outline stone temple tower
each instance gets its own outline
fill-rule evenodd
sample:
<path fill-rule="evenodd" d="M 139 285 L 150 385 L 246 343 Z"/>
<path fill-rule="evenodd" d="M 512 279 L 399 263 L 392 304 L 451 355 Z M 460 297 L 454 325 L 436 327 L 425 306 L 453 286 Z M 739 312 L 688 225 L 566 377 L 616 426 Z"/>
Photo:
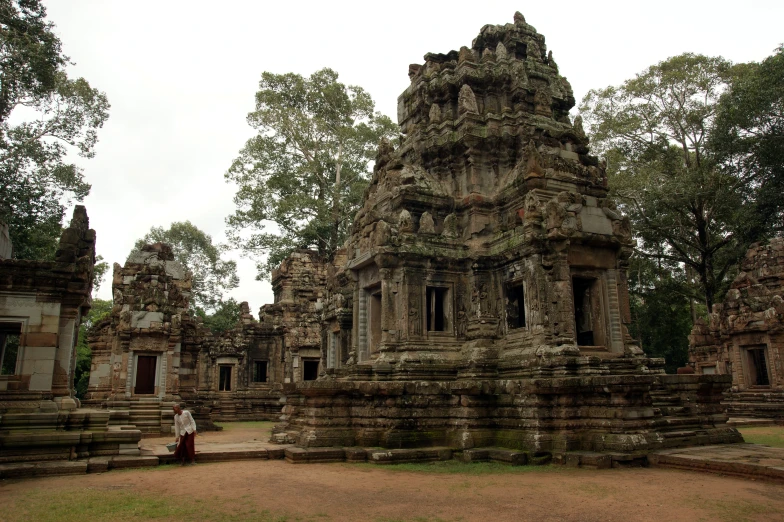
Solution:
<path fill-rule="evenodd" d="M 379 146 L 374 175 L 347 242 L 332 271 L 323 313 L 323 377 L 288 387 L 285 414 L 277 435 L 303 446 L 354 446 L 415 447 L 439 444 L 459 448 L 498 446 L 539 450 L 568 449 L 634 451 L 704 441 L 738 440 L 738 433 L 724 425 L 719 402 L 728 378 L 664 375 L 663 360 L 647 358 L 626 330 L 630 319 L 626 271 L 633 244 L 628 220 L 619 213 L 609 198 L 604 164 L 590 153 L 580 119 L 569 120 L 575 101 L 571 90 L 539 33 L 517 12 L 513 24 L 484 26 L 470 48 L 424 56 L 424 63 L 409 66 L 410 85 L 398 99 L 398 120 L 404 136 L 397 149 L 385 141 Z M 659 407 L 657 399 L 673 405 L 687 396 L 675 389 L 695 391 L 693 407 Z M 672 426 L 700 427 L 686 435 Z"/>

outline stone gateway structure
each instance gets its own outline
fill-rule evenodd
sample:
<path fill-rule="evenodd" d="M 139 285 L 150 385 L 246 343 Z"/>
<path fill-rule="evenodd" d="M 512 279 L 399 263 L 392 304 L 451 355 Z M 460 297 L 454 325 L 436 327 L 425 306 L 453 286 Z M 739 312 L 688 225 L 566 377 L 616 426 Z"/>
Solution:
<path fill-rule="evenodd" d="M 672 446 L 739 441 L 741 435 L 728 426 L 720 401 L 731 381 L 724 375 L 664 375 L 663 360 L 648 358 L 626 330 L 630 319 L 626 270 L 633 243 L 628 220 L 609 201 L 604 164 L 591 155 L 579 117 L 572 123 L 568 114 L 576 100 L 540 34 L 517 12 L 513 24 L 483 27 L 470 48 L 425 56 L 425 63 L 409 66 L 410 85 L 398 99 L 398 119 L 404 138 L 397 149 L 385 141 L 379 147 L 373 177 L 346 244 L 329 270 L 322 309 L 321 376 L 315 381 L 285 383 L 284 421 L 276 428 L 275 440 L 296 442 L 300 447 L 375 446 L 390 448 L 445 446 L 458 449 L 497 446 L 538 451 L 579 450 L 641 452 Z"/>
<path fill-rule="evenodd" d="M 723 303 L 714 305 L 708 322 L 700 320 L 693 329 L 690 338 L 689 360 L 698 375 L 732 375 L 732 387 L 726 398 L 729 415 L 733 417 L 756 417 L 773 419 L 778 423 L 784 423 L 784 238 L 775 238 L 764 244 L 756 244 L 751 247 L 742 263 L 740 272 L 733 282 Z"/>

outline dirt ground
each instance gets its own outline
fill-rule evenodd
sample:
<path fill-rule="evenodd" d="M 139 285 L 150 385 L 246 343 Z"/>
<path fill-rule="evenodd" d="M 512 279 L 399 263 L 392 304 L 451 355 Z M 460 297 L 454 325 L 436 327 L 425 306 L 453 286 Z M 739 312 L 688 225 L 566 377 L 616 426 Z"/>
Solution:
<path fill-rule="evenodd" d="M 191 467 L 165 466 L 144 470 L 113 471 L 103 474 L 0 482 L 0 493 L 4 506 L 0 514 L 1 520 L 90 520 L 100 515 L 103 520 L 145 520 L 153 518 L 216 520 L 326 520 L 429 521 L 434 520 L 491 521 L 609 521 L 784 520 L 784 486 L 699 473 L 657 469 L 584 470 L 555 467 L 532 468 L 484 467 L 480 464 L 449 465 L 448 471 L 437 465 L 430 471 L 404 471 L 371 465 L 333 464 L 294 465 L 281 461 L 246 461 L 195 465 Z M 45 503 L 67 500 L 90 503 L 90 494 L 98 495 L 97 506 L 73 514 L 54 504 L 48 511 Z M 131 497 L 143 498 L 163 509 L 172 502 L 186 502 L 179 514 L 128 503 Z M 199 505 L 196 517 L 184 507 Z"/>

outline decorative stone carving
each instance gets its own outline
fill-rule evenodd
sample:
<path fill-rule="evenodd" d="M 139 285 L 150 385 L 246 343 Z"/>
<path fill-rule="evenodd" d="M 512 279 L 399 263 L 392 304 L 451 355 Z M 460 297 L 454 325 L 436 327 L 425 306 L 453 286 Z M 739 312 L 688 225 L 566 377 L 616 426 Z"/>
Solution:
<path fill-rule="evenodd" d="M 478 113 L 477 101 L 473 91 L 466 83 L 461 88 L 459 94 L 458 101 L 459 113 Z"/>
<path fill-rule="evenodd" d="M 437 103 L 433 103 L 431 107 L 429 114 L 429 119 L 430 123 L 435 124 L 440 123 L 442 119 L 442 115 L 440 107 Z"/>
<path fill-rule="evenodd" d="M 414 227 L 411 215 L 406 209 L 402 209 L 399 215 L 398 223 L 398 227 L 401 232 L 414 232 Z"/>
<path fill-rule="evenodd" d="M 444 220 L 444 225 L 442 235 L 448 238 L 457 238 L 459 235 L 457 217 L 454 213 L 449 213 Z"/>
<path fill-rule="evenodd" d="M 507 59 L 507 50 L 503 43 L 502 42 L 498 42 L 495 53 L 498 61 Z"/>
<path fill-rule="evenodd" d="M 425 212 L 420 216 L 419 229 L 419 233 L 431 234 L 435 234 L 435 226 L 434 221 L 432 216 L 429 212 Z"/>

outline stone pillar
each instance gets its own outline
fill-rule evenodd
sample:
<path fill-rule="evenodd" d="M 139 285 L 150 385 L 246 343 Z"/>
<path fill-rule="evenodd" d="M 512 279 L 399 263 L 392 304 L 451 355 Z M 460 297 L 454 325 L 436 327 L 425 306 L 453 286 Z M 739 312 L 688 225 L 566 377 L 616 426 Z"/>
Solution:
<path fill-rule="evenodd" d="M 381 340 L 382 344 L 390 342 L 394 340 L 394 332 L 396 328 L 396 316 L 395 295 L 393 291 L 394 285 L 392 278 L 393 270 L 388 268 L 380 268 L 379 273 L 381 280 L 382 303 L 381 318 L 381 327 L 382 335 Z"/>

